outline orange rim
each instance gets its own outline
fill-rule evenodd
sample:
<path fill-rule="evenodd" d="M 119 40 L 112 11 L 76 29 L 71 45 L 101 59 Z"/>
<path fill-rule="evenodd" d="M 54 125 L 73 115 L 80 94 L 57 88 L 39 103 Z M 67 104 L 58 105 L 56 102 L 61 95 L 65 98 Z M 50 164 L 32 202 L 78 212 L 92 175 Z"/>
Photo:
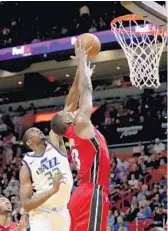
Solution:
<path fill-rule="evenodd" d="M 143 20 L 144 22 L 144 18 L 138 15 L 134 14 L 127 14 L 129 15 L 120 16 L 116 18 L 111 21 L 111 24 L 113 24 L 120 20 L 121 21 L 127 21 L 134 20 L 138 21 Z"/>
<path fill-rule="evenodd" d="M 116 18 L 112 20 L 110 25 L 112 26 L 112 24 L 114 24 L 119 21 L 144 21 L 144 18 L 138 15 L 134 14 L 129 14 L 127 15 L 121 16 Z M 136 34 L 140 34 L 144 33 L 145 34 L 162 35 L 166 33 L 167 34 L 165 30 L 163 29 L 150 31 L 149 32 L 145 31 L 145 32 L 132 31 L 125 29 L 116 28 L 116 29 L 119 33 L 122 32 L 126 32 L 132 34 L 132 33 Z"/>

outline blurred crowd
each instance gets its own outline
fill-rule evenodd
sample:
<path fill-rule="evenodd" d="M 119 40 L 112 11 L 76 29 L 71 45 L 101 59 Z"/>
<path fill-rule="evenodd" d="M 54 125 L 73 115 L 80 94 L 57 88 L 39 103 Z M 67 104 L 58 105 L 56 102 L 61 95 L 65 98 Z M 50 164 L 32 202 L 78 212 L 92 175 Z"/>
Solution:
<path fill-rule="evenodd" d="M 101 107 L 100 112 L 95 112 L 100 116 L 94 116 L 94 122 L 98 126 L 100 130 L 107 138 L 108 143 L 113 144 L 117 143 L 121 143 L 134 142 L 138 140 L 154 140 L 154 138 L 158 136 L 163 139 L 166 138 L 167 111 L 167 97 L 166 93 L 147 95 L 144 94 L 139 97 L 131 97 L 123 100 L 122 102 L 114 104 L 115 103 L 107 103 Z"/>
<path fill-rule="evenodd" d="M 166 224 L 167 204 L 167 185 L 166 166 L 167 162 L 166 149 L 165 145 L 156 137 L 155 144 L 143 145 L 140 141 L 137 146 L 133 147 L 133 152 L 125 155 L 117 154 L 111 151 L 110 155 L 111 161 L 111 175 L 109 187 L 110 193 L 109 192 L 110 205 L 107 231 L 119 231 L 121 227 L 125 227 L 124 231 L 132 231 L 131 227 L 137 223 L 135 222 L 143 222 L 143 227 L 147 227 L 151 222 L 158 227 L 162 227 Z M 23 150 L 14 133 L 12 132 L 4 132 L 1 139 L 0 154 L 0 168 L 1 172 L 0 181 L 0 194 L 9 198 L 13 207 L 13 212 L 12 214 L 13 220 L 17 222 L 21 216 L 20 211 L 21 208 L 18 195 L 19 191 L 19 169 L 21 165 L 22 154 Z M 68 153 L 74 180 L 73 191 L 78 185 L 77 172 L 72 162 L 71 157 Z"/>
<path fill-rule="evenodd" d="M 165 153 L 166 148 L 159 138 L 159 133 L 152 142 L 147 144 L 140 141 L 138 144 L 133 147 L 131 152 L 127 155 L 119 155 L 113 152 L 110 153 L 111 163 L 111 175 L 109 189 L 110 208 L 109 213 L 107 231 L 130 231 L 134 230 L 133 226 L 137 224 L 142 225 L 145 230 L 151 230 L 155 226 L 162 231 L 161 227 L 163 227 L 166 221 L 167 207 L 167 181 L 165 169 L 167 162 L 167 157 Z M 0 169 L 1 173 L 0 180 L 0 194 L 6 196 L 11 200 L 13 208 L 12 216 L 14 221 L 18 221 L 21 215 L 20 212 L 20 206 L 18 194 L 19 192 L 19 170 L 21 163 L 22 155 L 25 151 L 22 145 L 19 135 L 15 131 L 15 122 L 11 120 L 12 116 L 4 115 L 0 117 Z M 114 124 L 125 126 L 129 126 L 138 121 L 140 122 L 145 121 L 148 123 L 152 119 L 164 121 L 166 117 L 166 113 L 167 97 L 163 94 L 159 95 L 142 97 L 138 99 L 130 99 L 126 101 L 118 106 L 106 105 L 105 110 L 105 119 L 102 125 L 105 129 Z M 69 158 L 74 180 L 73 191 L 78 185 L 77 173 L 69 154 Z M 41 127 L 47 136 L 49 129 L 41 124 Z M 34 105 L 31 105 L 31 110 L 35 110 Z M 20 117 L 23 112 L 20 107 Z M 68 151 L 69 153 L 68 145 L 66 145 Z M 150 229 L 150 223 L 153 223 Z M 112 127 L 111 127 L 111 134 L 113 129 Z M 107 140 L 110 137 L 106 136 Z"/>
<path fill-rule="evenodd" d="M 63 81 L 61 82 L 59 82 L 55 81 L 51 83 L 50 87 L 46 88 L 45 86 L 44 90 L 37 94 L 37 92 L 31 92 L 30 89 L 25 90 L 20 90 L 16 91 L 16 90 L 4 93 L 0 93 L 0 105 L 5 104 L 13 103 L 16 102 L 20 102 L 20 96 L 22 96 L 22 102 L 25 101 L 39 99 L 54 97 L 61 96 L 66 96 L 68 93 L 72 84 L 72 83 L 67 82 L 67 83 Z M 111 90 L 118 88 L 127 88 L 132 87 L 129 76 L 121 76 L 116 79 L 112 77 L 108 79 L 102 79 L 94 80 L 92 81 L 93 87 L 94 94 L 95 93 L 100 91 Z M 167 80 L 167 71 L 161 71 L 160 74 L 160 79 L 161 83 L 165 83 Z M 10 107 L 8 111 L 12 113 L 13 111 L 12 107 Z M 14 112 L 18 112 L 18 110 L 21 110 L 21 105 L 19 105 L 17 111 Z M 31 109 L 31 104 L 29 108 L 25 108 L 26 111 L 30 109 Z M 39 80 L 39 87 L 41 83 Z"/>
<path fill-rule="evenodd" d="M 167 219 L 167 172 L 166 168 L 167 158 L 165 150 L 165 146 L 160 141 L 161 148 L 157 154 L 156 154 L 155 150 L 159 143 L 156 143 L 153 147 L 153 151 L 151 152 L 151 147 L 147 145 L 146 149 L 148 149 L 148 153 L 143 152 L 144 146 L 141 145 L 139 149 L 140 150 L 136 149 L 136 153 L 138 150 L 139 157 L 122 156 L 121 158 L 115 156 L 115 152 L 111 154 L 111 161 L 112 169 L 110 183 L 110 194 L 111 208 L 109 211 L 108 226 L 110 231 L 118 231 L 117 227 L 121 227 L 122 226 L 126 228 L 125 231 L 134 230 L 129 228 L 136 224 L 137 220 L 145 229 L 151 222 L 157 227 L 162 228 L 158 230 L 164 230 L 163 228 Z M 134 221 L 134 224 L 130 223 Z M 158 139 L 155 140 L 158 142 Z M 124 217 L 125 223 L 123 220 Z"/>
<path fill-rule="evenodd" d="M 2 1 L 0 4 L 1 17 L 2 19 L 0 23 L 0 48 L 5 47 L 34 43 L 47 40 L 75 35 L 88 32 L 93 32 L 110 29 L 110 21 L 116 17 L 130 13 L 130 12 L 123 7 L 118 1 L 110 1 L 105 4 L 102 2 L 97 2 L 95 7 L 95 2 L 65 2 L 67 3 L 59 2 L 60 3 L 50 2 L 51 3 L 45 2 L 41 3 L 40 8 L 38 2 L 31 2 L 27 3 L 14 1 L 15 2 L 8 2 Z M 164 4 L 164 2 L 157 2 L 160 4 Z"/>
<path fill-rule="evenodd" d="M 164 94 L 158 94 L 143 96 L 138 99 L 132 98 L 129 99 L 118 105 L 107 104 L 106 106 L 105 113 L 105 118 L 104 125 L 120 124 L 121 126 L 125 126 L 132 125 L 138 122 L 147 122 L 152 120 L 153 119 L 163 121 L 161 122 L 166 121 L 167 117 L 167 97 L 166 93 Z"/>
<path fill-rule="evenodd" d="M 92 118 L 94 123 L 105 136 L 109 145 L 113 144 L 139 141 L 138 145 L 133 145 L 132 152 L 123 155 L 110 151 L 111 165 L 111 174 L 109 188 L 110 210 L 109 208 L 107 231 L 135 231 L 138 224 L 139 230 L 160 231 L 164 231 L 164 227 L 167 219 L 167 183 L 166 168 L 167 160 L 165 144 L 161 140 L 166 136 L 161 125 L 167 121 L 167 96 L 163 93 L 161 94 L 143 95 L 135 97 L 120 99 L 116 98 L 116 102 L 111 103 L 109 99 L 102 99 L 104 103 Z M 112 1 L 105 4 L 96 2 L 96 11 L 94 7 L 95 2 L 89 2 L 86 4 L 74 2 L 67 3 L 59 3 L 61 7 L 55 8 L 54 2 L 49 4 L 43 2 L 43 7 L 39 7 L 39 2 L 33 2 L 30 3 L 22 2 L 0 2 L 1 17 L 0 28 L 0 48 L 37 42 L 89 32 L 94 32 L 109 29 L 110 22 L 113 18 L 129 13 L 116 1 Z M 21 136 L 16 131 L 17 119 L 22 117 L 27 111 L 33 111 L 35 114 L 39 107 L 31 103 L 28 108 L 23 108 L 20 103 L 15 111 L 10 105 L 8 111 L 0 112 L 0 196 L 5 196 L 9 198 L 12 204 L 13 209 L 12 218 L 17 223 L 21 216 L 21 206 L 19 200 L 19 171 L 21 164 L 21 160 L 25 151 L 21 141 Z M 118 80 L 104 81 L 93 81 L 94 92 L 99 91 L 122 87 L 129 87 L 130 83 L 129 78 L 122 77 Z M 20 96 L 23 95 L 22 101 L 35 99 L 38 97 L 32 94 L 32 99 L 26 97 L 26 92 L 15 92 L 0 95 L 0 104 L 20 101 Z M 49 97 L 67 95 L 71 84 L 62 85 L 56 84 L 52 91 L 46 92 L 39 97 L 44 98 Z M 120 132 L 121 128 L 133 127 L 141 126 L 143 131 L 135 133 Z M 78 185 L 77 171 L 75 168 L 69 155 L 69 159 L 73 174 L 74 182 L 73 191 Z M 49 123 L 39 125 L 47 136 L 49 129 Z M 167 81 L 164 73 L 162 80 L 161 83 Z M 147 144 L 142 141 L 150 141 Z M 69 154 L 68 144 L 67 145 L 67 150 Z"/>
<path fill-rule="evenodd" d="M 138 146 L 134 147 L 132 153 L 121 155 L 112 152 L 110 153 L 111 163 L 111 175 L 109 187 L 110 193 L 109 192 L 110 205 L 107 231 L 119 231 L 121 227 L 125 227 L 124 231 L 132 231 L 131 227 L 138 222 L 139 226 L 143 221 L 143 228 L 147 227 L 151 223 L 158 227 L 162 227 L 165 225 L 167 218 L 167 181 L 166 170 L 167 158 L 165 150 L 165 146 L 157 137 L 156 142 L 152 149 L 150 144 L 145 147 L 139 142 Z M 7 136 L 5 136 L 1 143 L 1 165 L 0 188 L 0 194 L 9 198 L 13 207 L 12 219 L 17 222 L 21 216 L 20 211 L 21 208 L 18 195 L 19 191 L 19 169 L 21 165 L 21 148 L 20 144 L 16 142 L 16 137 L 12 133 Z M 75 168 L 71 160 L 71 156 L 69 154 L 69 159 L 73 175 L 74 181 L 73 191 L 78 185 L 77 171 Z M 148 150 L 147 154 L 144 150 Z"/>
<path fill-rule="evenodd" d="M 52 97 L 63 96 L 67 95 L 69 91 L 72 84 L 70 83 L 57 83 L 56 81 L 51 84 L 53 85 L 52 89 L 44 89 L 44 92 L 40 92 L 42 93 L 39 95 L 36 94 L 36 95 L 31 92 L 31 95 L 29 94 L 26 95 L 26 92 L 20 91 L 16 91 L 5 93 L 0 94 L 0 105 L 10 103 L 16 102 L 20 102 L 20 95 L 22 95 L 22 101 L 37 99 Z M 108 81 L 106 80 L 93 80 L 92 85 L 93 83 L 93 88 L 94 92 L 100 91 L 113 89 L 115 88 L 130 87 L 131 85 L 130 81 L 128 76 L 126 77 L 121 77 L 121 78 L 117 80 L 109 79 Z"/>
<path fill-rule="evenodd" d="M 103 30 L 110 29 L 110 22 L 113 18 L 122 14 L 126 14 L 127 10 L 122 7 L 119 2 L 115 1 L 104 4 L 102 3 L 104 2 L 96 3 L 96 11 L 93 2 L 81 3 L 66 2 L 66 8 L 64 3 L 54 4 L 54 2 L 46 3 L 41 3 L 41 7 L 39 7 L 39 3 L 35 2 L 29 3 L 15 2 L 9 3 L 5 2 L 1 2 L 0 7 L 1 12 L 3 20 L 1 20 L 0 27 L 0 48 L 4 47 L 13 46 L 31 43 L 36 43 L 42 41 L 63 37 L 75 35 L 87 32 L 94 32 Z M 5 17 L 7 13 L 9 17 Z"/>

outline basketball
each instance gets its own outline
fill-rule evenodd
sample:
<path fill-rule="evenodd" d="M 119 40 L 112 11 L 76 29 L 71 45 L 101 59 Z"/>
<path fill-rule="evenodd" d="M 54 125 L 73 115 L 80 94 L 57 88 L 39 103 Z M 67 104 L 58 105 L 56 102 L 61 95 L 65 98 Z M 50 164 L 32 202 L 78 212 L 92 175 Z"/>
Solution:
<path fill-rule="evenodd" d="M 81 45 L 86 48 L 86 50 L 90 48 L 91 46 L 91 48 L 88 52 L 88 57 L 89 59 L 93 58 L 97 56 L 101 49 L 101 44 L 98 38 L 94 35 L 89 33 L 85 33 L 85 34 L 80 35 L 76 41 L 75 46 L 75 47 L 79 45 L 79 40 L 81 40 Z"/>

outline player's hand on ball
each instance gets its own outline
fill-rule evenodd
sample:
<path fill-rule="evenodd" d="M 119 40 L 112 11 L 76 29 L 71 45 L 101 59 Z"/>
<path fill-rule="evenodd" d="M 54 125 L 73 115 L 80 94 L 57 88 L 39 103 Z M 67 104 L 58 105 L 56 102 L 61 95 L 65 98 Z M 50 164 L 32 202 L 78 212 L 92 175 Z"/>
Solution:
<path fill-rule="evenodd" d="M 57 173 L 53 179 L 53 192 L 56 193 L 58 192 L 60 187 L 61 183 L 65 183 L 64 179 L 65 181 L 65 174 L 59 173 L 58 174 Z"/>
<path fill-rule="evenodd" d="M 75 55 L 77 56 L 71 56 L 72 59 L 77 59 L 78 61 L 81 60 L 85 61 L 87 60 L 88 52 L 88 51 L 92 49 L 92 47 L 91 47 L 87 49 L 86 48 L 86 44 L 84 42 L 83 43 L 81 39 L 79 39 L 77 44 L 75 48 Z"/>

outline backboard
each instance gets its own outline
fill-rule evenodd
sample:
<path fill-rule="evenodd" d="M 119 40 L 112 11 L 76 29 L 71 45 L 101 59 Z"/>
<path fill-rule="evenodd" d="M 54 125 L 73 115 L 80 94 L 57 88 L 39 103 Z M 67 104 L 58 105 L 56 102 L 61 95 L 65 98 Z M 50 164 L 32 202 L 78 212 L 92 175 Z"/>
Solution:
<path fill-rule="evenodd" d="M 157 25 L 161 26 L 162 28 L 166 30 L 168 29 L 167 20 L 167 10 L 166 6 L 162 6 L 157 3 L 153 1 L 121 1 L 121 5 L 123 6 L 131 12 L 138 15 L 142 16 L 145 20 Z"/>

